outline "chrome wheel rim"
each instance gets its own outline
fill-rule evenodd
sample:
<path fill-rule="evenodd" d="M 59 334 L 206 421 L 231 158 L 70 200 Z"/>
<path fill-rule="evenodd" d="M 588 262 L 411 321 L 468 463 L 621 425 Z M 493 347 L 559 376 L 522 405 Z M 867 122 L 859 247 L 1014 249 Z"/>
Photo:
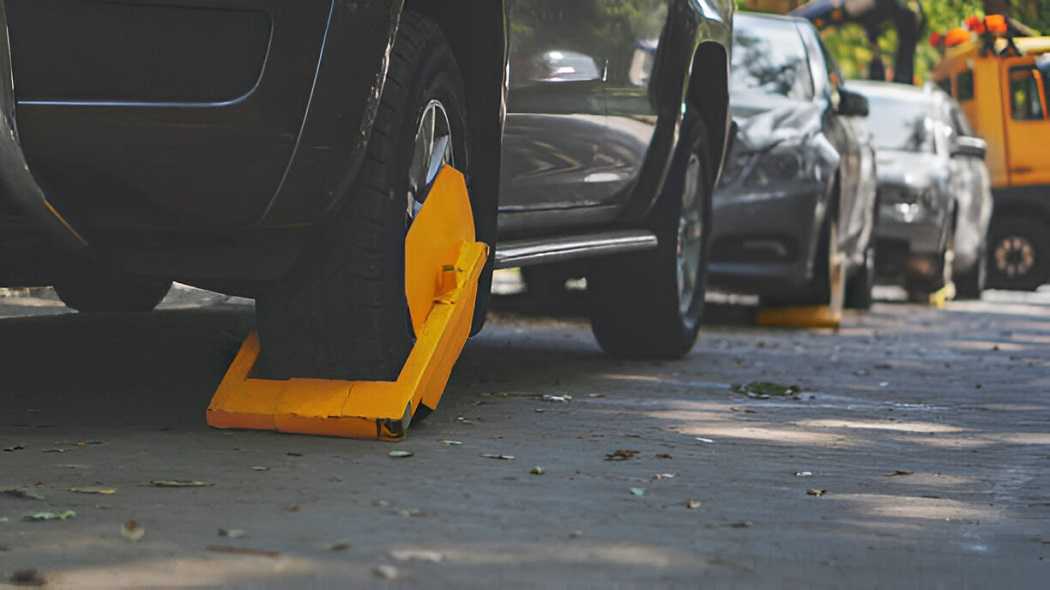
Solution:
<path fill-rule="evenodd" d="M 680 311 L 682 315 L 688 315 L 694 306 L 700 280 L 703 233 L 703 205 L 700 200 L 701 178 L 702 170 L 699 155 L 693 154 L 690 158 L 686 172 L 683 191 L 681 212 L 679 218 L 676 255 L 678 291 Z"/>
<path fill-rule="evenodd" d="M 420 116 L 414 141 L 412 161 L 409 170 L 408 193 L 406 199 L 406 207 L 408 223 L 412 222 L 418 214 L 435 179 L 444 165 L 455 166 L 454 158 L 451 126 L 446 107 L 438 100 L 430 100 L 424 108 Z"/>
<path fill-rule="evenodd" d="M 996 269 L 1003 275 L 1010 278 L 1022 277 L 1032 271 L 1036 263 L 1036 254 L 1035 247 L 1027 238 L 1020 236 L 1009 236 L 1000 240 L 996 247 L 995 254 Z"/>

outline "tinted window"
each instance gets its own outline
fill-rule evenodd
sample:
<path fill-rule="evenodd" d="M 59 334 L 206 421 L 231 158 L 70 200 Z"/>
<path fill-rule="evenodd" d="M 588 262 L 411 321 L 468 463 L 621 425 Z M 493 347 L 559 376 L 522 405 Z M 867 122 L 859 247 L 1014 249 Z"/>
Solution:
<path fill-rule="evenodd" d="M 751 93 L 772 94 L 800 100 L 809 100 L 814 92 L 810 76 L 806 51 L 801 37 L 793 22 L 769 19 L 740 17 L 734 23 L 734 42 L 732 63 L 731 93 Z"/>
<path fill-rule="evenodd" d="M 972 100 L 974 96 L 974 80 L 972 71 L 967 70 L 959 74 L 956 79 L 956 88 L 957 86 L 956 98 L 960 101 Z"/>
<path fill-rule="evenodd" d="M 937 86 L 950 95 L 952 94 L 951 81 L 949 78 L 945 78 L 936 82 Z"/>
<path fill-rule="evenodd" d="M 1012 117 L 1017 120 L 1039 120 L 1044 117 L 1043 108 L 1040 97 L 1040 91 L 1037 79 L 1034 74 L 1035 68 L 1024 67 L 1010 69 L 1010 89 Z"/>
<path fill-rule="evenodd" d="M 874 94 L 869 94 L 870 113 L 868 123 L 875 138 L 876 146 L 880 149 L 920 152 L 934 152 L 933 142 L 932 123 L 929 116 L 929 107 L 925 99 L 912 99 Z"/>

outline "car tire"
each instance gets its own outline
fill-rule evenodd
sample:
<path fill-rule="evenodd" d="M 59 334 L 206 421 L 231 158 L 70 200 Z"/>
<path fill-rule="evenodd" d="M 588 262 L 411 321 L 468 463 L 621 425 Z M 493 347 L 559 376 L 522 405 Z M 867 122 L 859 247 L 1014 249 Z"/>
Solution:
<path fill-rule="evenodd" d="M 1050 281 L 1050 238 L 1047 234 L 1047 223 L 1039 219 L 1015 217 L 1011 216 L 993 220 L 988 243 L 988 283 L 991 288 L 1014 290 L 1033 290 Z"/>
<path fill-rule="evenodd" d="M 864 310 L 870 310 L 874 300 L 873 293 L 876 277 L 876 253 L 874 245 L 870 245 L 865 249 L 863 265 L 857 268 L 847 284 L 844 305 L 847 309 Z"/>
<path fill-rule="evenodd" d="M 981 245 L 978 252 L 978 257 L 970 270 L 957 276 L 954 280 L 956 288 L 956 298 L 962 300 L 977 300 L 981 299 L 982 294 L 986 287 L 988 268 L 988 258 L 986 245 Z"/>
<path fill-rule="evenodd" d="M 930 296 L 939 291 L 951 283 L 953 278 L 952 269 L 954 257 L 954 238 L 955 232 L 954 225 L 950 225 L 942 241 L 941 251 L 936 255 L 936 265 L 929 276 L 920 276 L 908 275 L 905 279 L 905 287 L 910 301 L 918 303 L 925 303 L 929 301 Z"/>
<path fill-rule="evenodd" d="M 166 296 L 172 285 L 172 280 L 157 279 L 132 275 L 110 269 L 94 269 L 89 271 L 80 271 L 67 273 L 54 283 L 54 289 L 60 300 L 68 307 L 80 313 L 116 313 L 127 312 L 140 313 L 153 311 Z"/>
<path fill-rule="evenodd" d="M 821 233 L 814 262 L 814 270 L 812 279 L 806 287 L 795 291 L 763 296 L 761 302 L 762 307 L 825 306 L 832 304 L 835 286 L 833 283 L 835 258 L 836 254 L 831 246 L 837 243 L 837 225 L 834 220 L 835 216 L 832 209 L 825 219 L 821 227 Z"/>
<path fill-rule="evenodd" d="M 658 238 L 658 247 L 652 250 L 596 259 L 592 264 L 587 275 L 592 330 L 601 348 L 608 354 L 623 358 L 680 358 L 691 351 L 698 337 L 704 306 L 708 232 L 710 219 L 714 166 L 707 143 L 708 134 L 702 120 L 689 113 L 683 126 L 686 134 L 675 157 L 667 183 L 650 215 L 649 226 Z"/>
<path fill-rule="evenodd" d="M 462 76 L 448 42 L 435 22 L 408 10 L 402 16 L 381 99 L 362 167 L 342 206 L 288 275 L 263 293 L 257 300 L 257 325 L 261 343 L 260 370 L 269 378 L 303 377 L 350 380 L 396 381 L 415 340 L 405 294 L 405 237 L 437 170 L 428 164 L 434 154 L 469 177 L 466 101 Z"/>

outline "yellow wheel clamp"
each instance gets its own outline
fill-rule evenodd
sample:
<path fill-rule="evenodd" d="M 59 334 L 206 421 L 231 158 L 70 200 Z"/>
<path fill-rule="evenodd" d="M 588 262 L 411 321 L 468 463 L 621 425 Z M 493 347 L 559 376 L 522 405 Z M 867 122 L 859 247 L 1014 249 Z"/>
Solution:
<path fill-rule="evenodd" d="M 256 333 L 249 334 L 211 401 L 207 414 L 208 425 L 216 428 L 266 430 L 294 433 L 368 439 L 396 440 L 404 437 L 414 415 L 421 404 L 432 410 L 438 406 L 451 372 L 469 336 L 475 307 L 479 279 L 488 257 L 488 246 L 476 241 L 472 212 L 464 178 L 458 171 L 446 166 L 440 173 L 406 237 L 406 293 L 416 341 L 396 382 L 345 381 L 316 379 L 267 380 L 250 377 L 261 348 Z"/>

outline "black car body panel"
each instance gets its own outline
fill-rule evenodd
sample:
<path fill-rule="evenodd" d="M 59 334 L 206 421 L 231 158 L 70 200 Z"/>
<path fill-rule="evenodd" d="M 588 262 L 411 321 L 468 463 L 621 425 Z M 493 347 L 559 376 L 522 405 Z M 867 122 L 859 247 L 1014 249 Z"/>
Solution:
<path fill-rule="evenodd" d="M 58 236 L 133 272 L 170 277 L 223 290 L 251 293 L 254 284 L 278 278 L 291 266 L 315 224 L 323 223 L 347 195 L 368 141 L 401 11 L 411 8 L 440 22 L 464 71 L 470 109 L 472 199 L 481 240 L 497 241 L 497 206 L 505 236 L 555 234 L 572 228 L 638 224 L 658 195 L 673 152 L 686 99 L 703 108 L 719 161 L 728 129 L 725 102 L 728 46 L 733 8 L 728 0 L 638 0 L 641 18 L 623 18 L 618 3 L 595 0 L 574 17 L 561 0 L 381 1 L 285 0 L 7 0 L 2 27 L 10 33 L 14 88 L 2 104 L 18 134 L 7 148 L 5 168 L 17 168 L 24 153 L 26 178 L 40 189 L 35 201 L 16 205 L 19 214 L 4 218 L 6 244 L 15 233 Z M 577 76 L 542 75 L 543 67 L 561 68 L 551 50 L 583 54 Z M 509 32 L 522 30 L 530 14 L 535 38 L 519 44 Z M 8 202 L 27 201 L 27 191 L 7 180 Z M 603 36 L 608 25 L 633 27 L 629 35 Z M 517 75 L 530 58 L 538 75 Z M 709 77 L 702 85 L 690 76 Z"/>
<path fill-rule="evenodd" d="M 865 144 L 863 124 L 836 111 L 839 90 L 834 64 L 829 61 L 811 24 L 798 19 L 739 14 L 734 59 L 733 114 L 738 130 L 714 203 L 714 226 L 711 245 L 710 281 L 714 286 L 761 295 L 775 295 L 808 285 L 812 278 L 822 229 L 830 212 L 837 212 L 838 251 L 845 254 L 848 270 L 861 267 L 871 237 L 874 218 L 873 150 Z M 774 48 L 782 54 L 789 48 L 773 37 L 774 31 L 792 44 L 793 58 L 783 71 L 763 62 Z"/>

